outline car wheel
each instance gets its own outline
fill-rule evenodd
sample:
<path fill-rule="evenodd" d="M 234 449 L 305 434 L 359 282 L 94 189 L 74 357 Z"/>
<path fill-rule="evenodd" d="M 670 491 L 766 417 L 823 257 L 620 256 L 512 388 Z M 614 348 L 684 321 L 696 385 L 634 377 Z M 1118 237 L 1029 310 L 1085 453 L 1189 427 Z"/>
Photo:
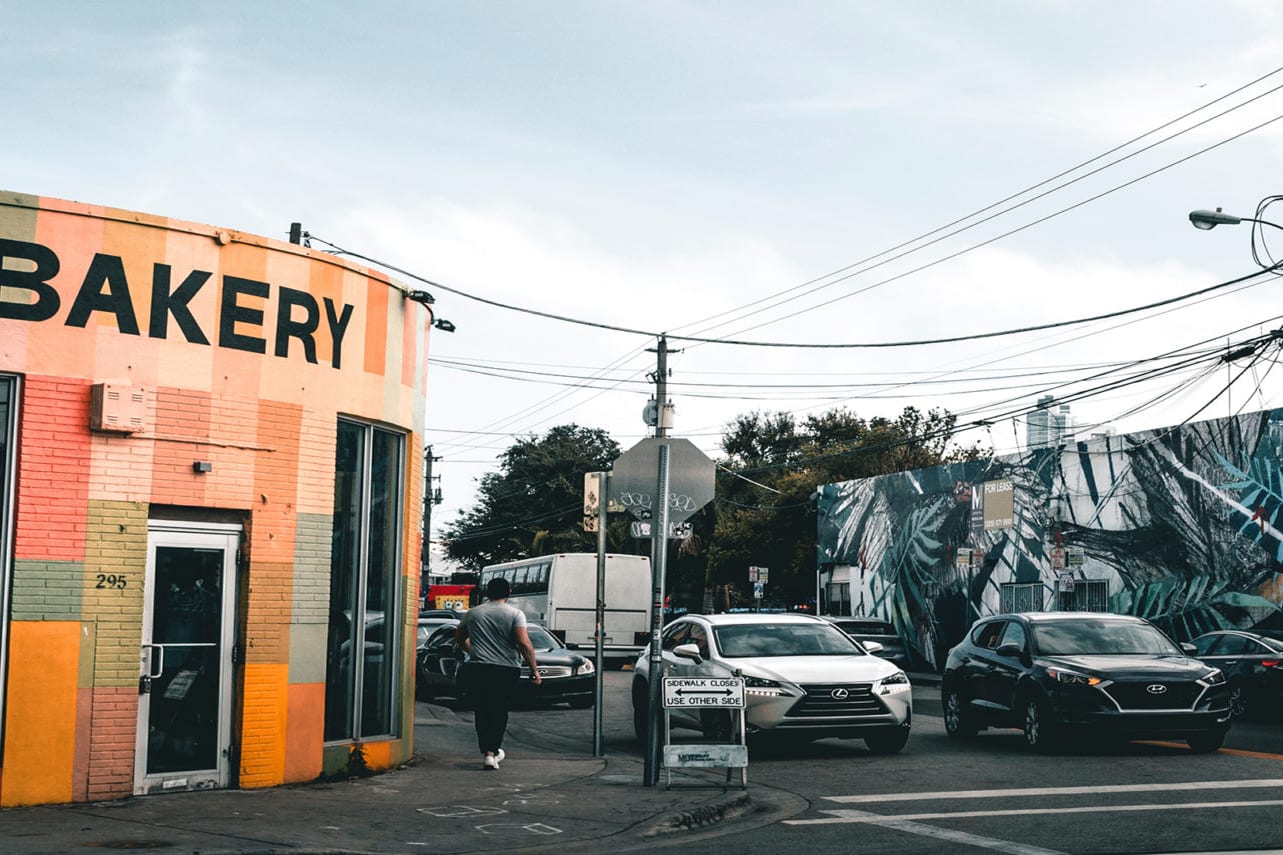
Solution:
<path fill-rule="evenodd" d="M 1209 753 L 1219 750 L 1223 745 L 1227 732 L 1222 728 L 1193 735 L 1188 738 L 1187 742 L 1191 750 L 1196 753 Z"/>
<path fill-rule="evenodd" d="M 732 742 L 732 724 L 730 712 L 722 710 L 701 710 L 700 716 L 703 738 L 713 742 Z"/>
<path fill-rule="evenodd" d="M 645 746 L 648 740 L 649 720 L 649 695 L 646 683 L 640 679 L 633 682 L 632 694 L 634 731 L 637 740 Z"/>
<path fill-rule="evenodd" d="M 1041 753 L 1053 753 L 1059 746 L 1059 736 L 1050 718 L 1046 703 L 1037 697 L 1030 697 L 1024 701 L 1024 717 L 1023 730 L 1026 742 L 1029 747 Z"/>
<path fill-rule="evenodd" d="M 954 689 L 945 689 L 942 701 L 946 733 L 951 737 L 960 738 L 973 736 L 978 732 L 979 728 L 958 692 Z"/>
<path fill-rule="evenodd" d="M 1231 718 L 1236 720 L 1245 717 L 1248 711 L 1248 702 L 1246 692 L 1244 688 L 1241 684 L 1236 684 L 1231 687 L 1229 697 L 1229 705 Z"/>
<path fill-rule="evenodd" d="M 878 754 L 891 754 L 900 752 L 907 743 L 910 733 L 910 727 L 898 727 L 879 732 L 875 735 L 871 735 L 864 738 L 866 745 L 871 753 Z"/>
<path fill-rule="evenodd" d="M 595 698 L 591 695 L 586 696 L 574 697 L 568 700 L 569 706 L 574 709 L 587 709 L 594 706 Z"/>

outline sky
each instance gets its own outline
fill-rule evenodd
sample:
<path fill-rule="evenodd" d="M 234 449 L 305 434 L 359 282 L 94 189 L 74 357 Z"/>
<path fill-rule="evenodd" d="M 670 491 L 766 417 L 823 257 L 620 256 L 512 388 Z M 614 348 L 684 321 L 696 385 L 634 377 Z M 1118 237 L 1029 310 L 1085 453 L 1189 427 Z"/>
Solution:
<path fill-rule="evenodd" d="M 1025 415 L 1043 394 L 1066 398 L 1082 431 L 1147 429 L 1283 405 L 1283 371 L 1270 373 L 1277 347 L 1255 360 L 1213 363 L 1108 390 L 1088 377 L 1130 362 L 1129 374 L 1166 365 L 1164 354 L 1225 350 L 1283 325 L 1283 280 L 1266 275 L 1155 309 L 1009 335 L 985 335 L 1118 313 L 1188 294 L 1256 272 L 1249 226 L 1191 229 L 1189 210 L 1216 207 L 1250 218 L 1283 173 L 1283 6 L 1272 0 L 1064 0 L 704 2 L 241 2 L 7 2 L 0 66 L 0 188 L 168 216 L 281 239 L 300 221 L 318 249 L 341 249 L 425 279 L 397 278 L 434 294 L 436 314 L 457 327 L 431 339 L 427 425 L 443 502 L 432 511 L 433 538 L 476 500 L 477 481 L 512 442 L 566 423 L 607 430 L 625 450 L 642 439 L 659 334 L 668 334 L 673 431 L 717 459 L 722 430 L 740 414 L 790 412 L 799 420 L 840 406 L 866 418 L 940 406 L 959 415 L 960 440 L 1011 453 L 1025 442 Z M 891 347 L 851 347 L 968 336 L 973 340 Z"/>

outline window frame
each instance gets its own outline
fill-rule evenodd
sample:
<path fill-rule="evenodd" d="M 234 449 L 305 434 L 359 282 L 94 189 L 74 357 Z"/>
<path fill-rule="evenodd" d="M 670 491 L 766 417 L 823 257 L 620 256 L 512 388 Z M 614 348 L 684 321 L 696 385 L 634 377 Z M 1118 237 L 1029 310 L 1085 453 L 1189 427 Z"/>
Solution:
<path fill-rule="evenodd" d="M 331 554 L 330 608 L 332 619 L 336 610 L 347 613 L 347 670 L 333 673 L 343 648 L 328 634 L 325 646 L 330 660 L 326 678 L 324 744 L 400 737 L 406 689 L 401 683 L 399 666 L 404 633 L 400 632 L 399 616 L 403 613 L 405 555 L 403 545 L 407 525 L 408 433 L 387 425 L 339 416 L 336 425 L 336 437 L 334 543 Z M 340 508 L 339 460 L 345 431 L 358 431 L 359 453 L 353 487 L 356 507 Z M 384 567 L 379 581 L 383 592 L 379 602 L 371 604 L 371 571 L 376 557 Z M 369 623 L 384 620 L 383 641 L 372 648 L 366 634 Z M 347 592 L 336 592 L 336 570 L 344 561 L 352 564 L 344 574 Z M 347 525 L 349 516 L 357 530 L 345 533 L 355 541 L 348 543 L 339 534 L 341 525 Z M 373 652 L 380 666 L 371 682 L 366 664 Z M 373 731 L 367 717 L 367 705 L 377 722 Z M 375 507 L 374 495 L 381 490 L 383 507 Z M 381 442 L 388 443 L 381 460 L 376 460 Z M 380 686 L 379 675 L 385 678 L 386 686 Z M 340 709 L 329 706 L 338 703 L 346 705 Z"/>

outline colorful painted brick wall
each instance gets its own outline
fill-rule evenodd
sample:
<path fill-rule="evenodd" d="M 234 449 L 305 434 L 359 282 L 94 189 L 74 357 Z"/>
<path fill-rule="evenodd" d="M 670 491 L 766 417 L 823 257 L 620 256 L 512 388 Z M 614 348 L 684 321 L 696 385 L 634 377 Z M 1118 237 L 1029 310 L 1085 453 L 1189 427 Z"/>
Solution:
<path fill-rule="evenodd" d="M 88 800 L 129 795 L 133 784 L 148 518 L 160 506 L 236 513 L 246 521 L 245 560 L 237 618 L 246 653 L 237 680 L 238 786 L 258 787 L 316 778 L 328 760 L 322 737 L 336 422 L 342 416 L 399 427 L 407 433 L 404 603 L 416 603 L 422 486 L 421 458 L 430 310 L 403 297 L 403 287 L 381 274 L 296 245 L 167 218 L 20 194 L 0 192 L 0 372 L 20 376 L 22 393 L 7 674 L 0 806 Z M 94 384 L 144 392 L 143 425 L 129 434 L 89 428 Z M 412 704 L 403 704 L 402 738 L 364 749 L 367 762 L 390 764 L 409 758 Z M 406 606 L 402 633 L 412 649 L 414 611 Z M 105 575 L 124 576 L 124 587 L 100 587 Z M 412 697 L 412 668 L 399 669 Z M 210 464 L 208 473 L 193 471 L 196 460 Z"/>

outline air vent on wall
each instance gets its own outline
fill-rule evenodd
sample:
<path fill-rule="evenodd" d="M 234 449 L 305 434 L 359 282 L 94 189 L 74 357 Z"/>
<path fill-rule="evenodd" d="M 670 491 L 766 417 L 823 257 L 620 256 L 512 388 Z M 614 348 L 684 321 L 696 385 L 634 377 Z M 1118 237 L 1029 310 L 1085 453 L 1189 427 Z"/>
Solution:
<path fill-rule="evenodd" d="M 124 433 L 140 432 L 146 429 L 147 407 L 147 392 L 146 388 L 99 382 L 92 387 L 90 415 L 90 429 L 97 431 Z"/>

